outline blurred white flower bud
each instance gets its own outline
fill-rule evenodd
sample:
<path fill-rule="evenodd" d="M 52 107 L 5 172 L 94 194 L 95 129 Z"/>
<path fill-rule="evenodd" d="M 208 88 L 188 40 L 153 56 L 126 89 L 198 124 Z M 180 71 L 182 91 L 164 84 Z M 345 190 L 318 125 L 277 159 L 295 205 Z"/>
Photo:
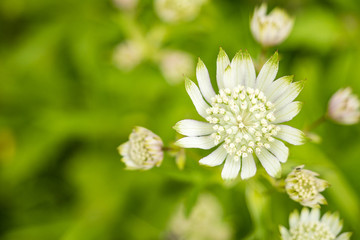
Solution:
<path fill-rule="evenodd" d="M 189 217 L 184 216 L 184 206 L 181 206 L 173 217 L 170 223 L 169 229 L 169 233 L 166 239 L 191 240 L 226 240 L 231 239 L 232 231 L 228 223 L 222 220 L 223 216 L 222 208 L 220 204 L 216 198 L 212 195 L 208 194 L 203 194 L 199 196 L 196 204 L 193 208 Z"/>
<path fill-rule="evenodd" d="M 136 67 L 143 60 L 144 54 L 144 47 L 139 43 L 135 41 L 131 40 L 127 40 L 117 45 L 114 51 L 113 56 L 113 60 L 116 66 L 120 69 L 125 71 L 129 71 Z"/>
<path fill-rule="evenodd" d="M 328 105 L 328 109 L 327 116 L 334 121 L 340 124 L 350 125 L 358 123 L 360 118 L 360 104 L 358 96 L 352 93 L 352 89 L 349 87 L 342 89 L 338 90 L 331 98 Z"/>
<path fill-rule="evenodd" d="M 292 200 L 298 202 L 304 206 L 310 207 L 312 208 L 321 206 L 318 204 L 327 204 L 326 199 L 319 193 L 326 189 L 329 185 L 327 181 L 317 178 L 318 174 L 310 170 L 304 169 L 304 165 L 295 168 L 292 172 L 288 174 L 287 178 L 285 180 L 285 187 L 286 191 Z"/>
<path fill-rule="evenodd" d="M 121 10 L 130 11 L 132 10 L 137 6 L 138 0 L 113 0 L 114 5 L 119 9 Z"/>
<path fill-rule="evenodd" d="M 273 46 L 277 45 L 281 43 L 287 38 L 291 31 L 294 23 L 294 19 L 288 15 L 286 11 L 278 8 L 273 9 L 270 14 L 266 15 L 267 8 L 267 4 L 263 4 L 259 7 L 256 7 L 253 16 L 251 20 L 251 30 L 254 37 L 262 46 L 267 47 Z"/>
<path fill-rule="evenodd" d="M 206 0 L 155 0 L 154 4 L 155 6 L 155 10 L 161 19 L 166 22 L 171 22 L 190 21 L 196 18 L 200 11 L 203 4 Z"/>
<path fill-rule="evenodd" d="M 126 142 L 118 147 L 119 153 L 123 156 L 122 160 L 126 165 L 128 170 L 137 170 L 141 169 L 143 170 L 147 170 L 155 166 L 160 166 L 162 162 L 163 158 L 163 143 L 160 137 L 155 134 L 149 130 L 145 128 L 141 127 L 135 127 L 129 137 L 129 141 Z"/>
<path fill-rule="evenodd" d="M 163 75 L 168 82 L 172 84 L 176 84 L 180 82 L 184 79 L 184 76 L 187 76 L 192 74 L 194 67 L 195 64 L 192 56 L 189 54 L 185 52 L 179 51 L 172 51 L 168 50 L 170 51 L 166 51 L 161 55 L 160 64 L 160 69 Z"/>

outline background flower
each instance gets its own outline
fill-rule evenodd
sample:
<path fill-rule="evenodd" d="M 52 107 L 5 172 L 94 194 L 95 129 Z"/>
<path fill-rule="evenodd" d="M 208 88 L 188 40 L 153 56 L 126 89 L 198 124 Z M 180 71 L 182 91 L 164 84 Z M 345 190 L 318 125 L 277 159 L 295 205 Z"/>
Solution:
<path fill-rule="evenodd" d="M 122 160 L 126 165 L 128 170 L 137 170 L 141 169 L 146 170 L 151 168 L 155 166 L 160 166 L 162 162 L 163 158 L 163 144 L 161 138 L 149 130 L 145 128 L 141 127 L 135 127 L 129 137 L 129 141 L 119 146 L 118 149 L 119 153 L 123 156 Z"/>
<path fill-rule="evenodd" d="M 168 233 L 168 239 L 199 240 L 226 240 L 231 239 L 232 230 L 229 224 L 223 220 L 223 213 L 221 205 L 215 197 L 209 194 L 201 194 L 197 200 L 196 204 L 190 214 L 190 216 L 185 216 L 185 210 L 183 204 L 177 209 L 170 222 Z"/>
<path fill-rule="evenodd" d="M 281 226 L 280 227 L 281 236 L 282 240 L 316 239 L 319 240 L 346 240 L 350 239 L 351 233 L 348 232 L 340 234 L 342 227 L 342 222 L 339 218 L 338 214 L 332 214 L 329 212 L 325 214 L 320 218 L 320 210 L 316 208 L 310 211 L 306 208 L 303 208 L 300 215 L 297 210 L 290 214 L 289 222 L 290 224 L 290 228 L 288 231 L 285 227 Z"/>
<path fill-rule="evenodd" d="M 358 123 L 360 118 L 360 104 L 358 96 L 352 93 L 352 89 L 349 87 L 342 89 L 338 90 L 331 98 L 328 105 L 328 109 L 327 116 L 334 121 L 340 124 L 350 125 Z"/>
<path fill-rule="evenodd" d="M 292 172 L 290 172 L 285 180 L 285 188 L 287 192 L 291 199 L 298 202 L 304 206 L 311 207 L 320 207 L 319 203 L 320 204 L 327 204 L 326 200 L 323 195 L 319 193 L 323 191 L 330 185 L 327 181 L 317 178 L 319 174 L 309 170 L 304 169 L 304 165 L 296 167 Z"/>
<path fill-rule="evenodd" d="M 197 17 L 200 11 L 203 4 L 207 0 L 180 0 L 182 1 L 174 0 L 154 0 L 154 3 L 155 9 L 158 15 L 163 21 L 168 22 L 190 21 Z"/>
<path fill-rule="evenodd" d="M 251 20 L 251 30 L 254 37 L 259 43 L 265 47 L 274 46 L 279 44 L 283 42 L 287 38 L 291 31 L 293 26 L 294 19 L 289 16 L 286 11 L 282 9 L 276 8 L 271 11 L 268 15 L 266 14 L 267 10 L 267 6 L 264 2 L 260 7 L 255 8 L 255 10 Z"/>

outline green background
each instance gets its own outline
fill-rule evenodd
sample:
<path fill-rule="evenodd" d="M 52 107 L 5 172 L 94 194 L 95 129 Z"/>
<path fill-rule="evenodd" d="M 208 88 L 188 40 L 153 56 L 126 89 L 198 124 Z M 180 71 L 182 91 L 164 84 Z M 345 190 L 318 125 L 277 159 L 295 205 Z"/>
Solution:
<path fill-rule="evenodd" d="M 254 239 L 279 239 L 278 224 L 288 227 L 288 215 L 294 208 L 301 209 L 300 205 L 289 199 L 287 195 L 270 187 L 267 181 L 261 183 L 270 190 L 256 197 L 259 188 L 255 187 L 253 197 L 246 200 L 245 193 L 252 181 L 237 181 L 225 185 L 220 177 L 222 167 L 208 168 L 199 166 L 198 159 L 210 152 L 205 150 L 189 150 L 184 171 L 178 170 L 173 157 L 166 154 L 162 167 L 146 171 L 125 171 L 116 147 L 127 140 L 132 128 L 137 125 L 146 127 L 162 137 L 167 146 L 178 137 L 172 127 L 177 121 L 187 118 L 200 119 L 182 84 L 169 85 L 153 62 L 145 61 L 130 72 L 123 72 L 115 67 L 111 60 L 113 48 L 127 37 L 123 15 L 110 1 L 100 0 L 77 1 L 67 0 L 1 0 L 0 5 L 0 239 L 8 240 L 57 239 L 69 240 L 116 239 L 162 239 L 170 218 L 182 201 L 190 212 L 200 192 L 212 192 L 223 206 L 225 220 L 229 222 L 234 230 L 234 239 L 243 239 L 255 230 Z M 296 19 L 292 34 L 283 44 L 268 51 L 268 57 L 278 48 L 281 60 L 278 76 L 294 74 L 296 80 L 306 79 L 305 87 L 298 99 L 304 103 L 302 112 L 289 124 L 301 129 L 321 116 L 326 110 L 327 100 L 340 87 L 350 86 L 360 95 L 360 3 L 356 0 L 296 0 L 269 2 L 270 7 L 278 6 L 286 8 Z M 325 123 L 314 131 L 323 138 L 320 144 L 308 143 L 302 146 L 291 146 L 289 161 L 283 165 L 284 173 L 301 164 L 321 174 L 332 186 L 324 192 L 329 204 L 322 207 L 322 211 L 338 211 L 344 220 L 344 231 L 353 231 L 353 239 L 360 239 L 360 148 L 359 125 L 347 126 Z M 167 24 L 168 33 L 164 41 L 164 47 L 183 50 L 202 58 L 209 70 L 213 83 L 215 83 L 216 56 L 221 45 L 231 58 L 239 49 L 247 49 L 255 60 L 259 57 L 260 47 L 253 39 L 249 27 L 249 18 L 258 2 L 246 1 L 212 0 L 203 7 L 198 18 L 188 23 Z M 156 15 L 151 0 L 140 0 L 135 18 L 144 34 L 155 25 L 164 25 Z"/>

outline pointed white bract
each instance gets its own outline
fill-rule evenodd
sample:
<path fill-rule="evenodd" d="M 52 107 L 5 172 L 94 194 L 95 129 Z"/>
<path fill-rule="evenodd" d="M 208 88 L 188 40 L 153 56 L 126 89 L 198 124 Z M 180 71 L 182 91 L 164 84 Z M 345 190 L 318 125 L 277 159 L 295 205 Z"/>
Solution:
<path fill-rule="evenodd" d="M 306 208 L 303 208 L 300 215 L 298 211 L 296 210 L 290 214 L 289 222 L 290 224 L 290 228 L 289 230 L 282 226 L 280 226 L 281 240 L 308 240 L 312 239 L 317 240 L 349 240 L 352 234 L 348 232 L 340 234 L 342 227 L 342 220 L 339 219 L 339 215 L 337 213 L 331 214 L 329 211 L 320 218 L 320 209 L 315 208 L 310 211 Z"/>
<path fill-rule="evenodd" d="M 160 166 L 162 162 L 163 158 L 163 143 L 160 137 L 149 130 L 145 128 L 141 127 L 135 127 L 129 137 L 129 141 L 126 142 L 118 147 L 119 154 L 123 156 L 122 160 L 125 164 L 128 170 L 147 170 L 155 166 Z"/>
<path fill-rule="evenodd" d="M 331 98 L 328 105 L 328 109 L 327 116 L 334 121 L 340 124 L 349 125 L 358 123 L 360 119 L 360 102 L 358 96 L 352 93 L 352 89 L 349 87 L 342 89 L 338 90 Z"/>
<path fill-rule="evenodd" d="M 284 125 L 276 125 L 294 118 L 300 109 L 298 102 L 292 102 L 300 92 L 297 82 L 291 83 L 292 78 L 283 78 L 275 80 L 278 69 L 278 60 L 277 53 L 265 64 L 258 77 L 256 77 L 254 65 L 249 54 L 240 50 L 231 62 L 224 51 L 220 49 L 217 64 L 217 81 L 220 93 L 216 94 L 212 87 L 208 72 L 203 62 L 200 59 L 197 69 L 197 76 L 200 89 L 189 79 L 185 80 L 186 89 L 199 114 L 206 119 L 207 123 L 203 123 L 193 120 L 182 120 L 175 125 L 175 130 L 187 137 L 178 140 L 177 145 L 182 147 L 208 149 L 218 145 L 217 149 L 211 154 L 200 160 L 201 165 L 216 166 L 225 162 L 223 171 L 221 175 L 223 179 L 235 179 L 240 172 L 241 178 L 246 179 L 256 175 L 256 165 L 253 157 L 256 156 L 270 176 L 277 177 L 281 175 L 281 163 L 286 162 L 289 152 L 288 148 L 278 138 L 296 145 L 305 143 L 305 136 L 300 130 Z M 273 101 L 269 100 L 265 93 L 271 93 Z M 281 108 L 277 109 L 276 100 Z M 276 94 L 277 89 L 282 93 Z"/>
<path fill-rule="evenodd" d="M 317 178 L 318 174 L 312 171 L 305 169 L 303 165 L 297 167 L 291 172 L 290 172 L 285 180 L 285 188 L 290 198 L 304 206 L 313 208 L 316 207 L 320 207 L 319 203 L 320 204 L 326 204 L 326 200 L 320 192 L 324 191 L 329 185 L 327 181 Z"/>
<path fill-rule="evenodd" d="M 267 10 L 267 5 L 263 3 L 260 7 L 256 7 L 250 25 L 252 33 L 254 37 L 259 43 L 265 47 L 274 46 L 279 44 L 283 42 L 287 38 L 291 31 L 294 23 L 294 19 L 289 16 L 284 10 L 277 8 L 273 9 L 268 15 L 266 14 Z"/>
<path fill-rule="evenodd" d="M 200 12 L 202 5 L 208 0 L 180 0 L 182 1 L 176 0 L 155 0 L 154 3 L 155 10 L 160 19 L 166 22 L 173 23 L 175 22 L 190 21 L 196 18 Z"/>

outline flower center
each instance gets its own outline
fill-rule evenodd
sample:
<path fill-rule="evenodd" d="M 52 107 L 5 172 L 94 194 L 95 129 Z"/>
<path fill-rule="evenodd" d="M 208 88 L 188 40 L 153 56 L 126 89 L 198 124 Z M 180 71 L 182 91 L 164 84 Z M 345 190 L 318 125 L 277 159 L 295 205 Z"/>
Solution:
<path fill-rule="evenodd" d="M 300 171 L 302 172 L 298 172 L 295 176 L 295 182 L 293 186 L 293 190 L 297 192 L 300 199 L 311 199 L 315 197 L 318 193 L 318 190 L 315 181 L 314 177 L 309 174 L 305 174 L 307 173 Z"/>
<path fill-rule="evenodd" d="M 301 223 L 297 226 L 296 227 L 291 229 L 290 232 L 291 236 L 291 240 L 333 240 L 335 239 L 335 235 L 331 232 L 328 226 L 320 222 L 311 222 L 307 223 Z"/>
<path fill-rule="evenodd" d="M 264 93 L 257 89 L 241 86 L 238 86 L 231 90 L 227 88 L 221 89 L 219 94 L 212 98 L 211 106 L 206 111 L 209 116 L 205 119 L 214 125 L 213 127 L 215 131 L 212 136 L 216 145 L 224 141 L 224 147 L 229 154 L 234 155 L 234 160 L 239 160 L 241 156 L 245 157 L 254 152 L 260 152 L 262 147 L 270 149 L 270 143 L 274 141 L 274 137 L 281 128 L 270 123 L 275 120 L 273 109 L 274 111 L 274 107 L 272 103 L 266 100 Z"/>
<path fill-rule="evenodd" d="M 129 154 L 131 158 L 139 164 L 141 164 L 146 161 L 152 162 L 153 158 L 153 157 L 147 146 L 147 138 L 144 134 L 140 134 L 132 133 L 130 137 L 130 147 Z"/>

